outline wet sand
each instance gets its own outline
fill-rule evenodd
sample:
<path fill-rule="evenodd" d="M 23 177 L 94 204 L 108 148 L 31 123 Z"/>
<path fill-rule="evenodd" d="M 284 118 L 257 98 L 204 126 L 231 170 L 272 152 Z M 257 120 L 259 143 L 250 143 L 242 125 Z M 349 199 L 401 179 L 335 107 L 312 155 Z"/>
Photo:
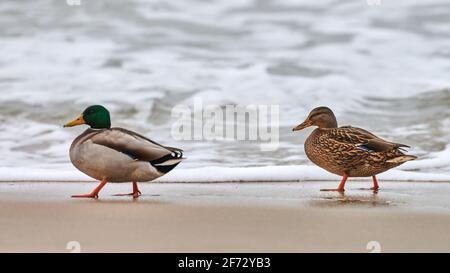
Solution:
<path fill-rule="evenodd" d="M 127 197 L 113 197 L 114 193 L 129 192 L 131 184 L 110 184 L 100 193 L 100 200 L 70 199 L 71 194 L 87 193 L 95 187 L 95 183 L 53 182 L 0 182 L 0 252 L 70 252 L 67 248 L 69 242 L 79 242 L 82 252 L 369 252 L 366 245 L 373 240 L 381 247 L 381 252 L 450 252 L 450 183 L 410 182 L 384 182 L 378 195 L 358 188 L 371 185 L 367 182 L 350 182 L 345 196 L 332 192 L 320 192 L 319 188 L 336 186 L 335 183 L 323 182 L 273 183 L 150 183 L 141 185 L 142 196 L 138 201 Z"/>

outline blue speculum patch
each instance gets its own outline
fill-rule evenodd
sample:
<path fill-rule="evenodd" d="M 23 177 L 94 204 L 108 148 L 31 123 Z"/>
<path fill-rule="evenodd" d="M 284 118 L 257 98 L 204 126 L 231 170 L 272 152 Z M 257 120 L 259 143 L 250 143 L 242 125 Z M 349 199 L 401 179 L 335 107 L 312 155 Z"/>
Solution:
<path fill-rule="evenodd" d="M 367 151 L 371 151 L 372 150 L 367 147 L 363 145 L 357 145 L 356 147 L 363 150 Z"/>

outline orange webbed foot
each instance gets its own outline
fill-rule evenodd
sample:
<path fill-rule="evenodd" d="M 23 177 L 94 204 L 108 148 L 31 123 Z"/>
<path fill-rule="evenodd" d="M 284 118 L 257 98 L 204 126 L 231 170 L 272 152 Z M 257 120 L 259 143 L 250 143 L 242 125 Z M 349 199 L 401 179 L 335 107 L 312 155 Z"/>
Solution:
<path fill-rule="evenodd" d="M 333 189 L 322 189 L 319 191 L 334 191 L 342 193 L 345 191 L 344 186 L 345 188 L 346 179 L 347 181 L 348 175 L 346 174 L 344 174 L 340 183 L 338 187 L 339 188 Z"/>
<path fill-rule="evenodd" d="M 133 182 L 132 185 L 133 183 L 133 191 L 132 193 L 124 194 L 116 194 L 113 196 L 133 196 L 134 199 L 138 198 L 141 194 L 142 194 L 138 188 L 137 182 Z"/>
<path fill-rule="evenodd" d="M 91 198 L 96 199 L 98 198 L 98 194 L 102 188 L 106 185 L 107 182 L 106 179 L 103 179 L 99 185 L 90 193 L 89 194 L 75 195 L 70 196 L 73 198 Z"/>
<path fill-rule="evenodd" d="M 136 192 L 124 194 L 115 194 L 112 196 L 133 196 L 134 199 L 138 198 L 138 197 L 143 194 L 139 191 Z"/>
<path fill-rule="evenodd" d="M 91 194 L 76 195 L 72 195 L 71 198 L 91 198 L 96 199 L 98 198 L 98 194 L 89 193 Z"/>
<path fill-rule="evenodd" d="M 379 187 L 372 187 L 370 188 L 359 188 L 359 190 L 369 190 L 375 192 L 373 193 L 377 193 L 379 191 Z"/>

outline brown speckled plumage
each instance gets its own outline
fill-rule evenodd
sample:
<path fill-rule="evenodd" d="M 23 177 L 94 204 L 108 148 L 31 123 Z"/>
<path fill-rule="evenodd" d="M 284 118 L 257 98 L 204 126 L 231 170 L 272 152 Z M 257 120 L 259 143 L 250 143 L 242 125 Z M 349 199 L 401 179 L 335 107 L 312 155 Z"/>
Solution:
<path fill-rule="evenodd" d="M 294 129 L 294 131 L 303 129 L 310 126 L 318 126 L 307 139 L 304 146 L 307 157 L 314 163 L 320 167 L 332 173 L 345 177 L 367 177 L 374 176 L 378 174 L 400 165 L 407 161 L 416 159 L 416 156 L 406 155 L 400 149 L 410 147 L 406 145 L 386 141 L 363 129 L 349 126 L 338 127 L 336 119 L 332 111 L 326 107 L 318 107 L 311 112 L 306 120 Z"/>
<path fill-rule="evenodd" d="M 317 165 L 335 174 L 343 176 L 345 174 L 351 177 L 366 177 L 375 175 L 397 166 L 403 163 L 389 163 L 388 160 L 400 157 L 405 155 L 397 148 L 385 150 L 365 150 L 373 148 L 368 144 L 363 144 L 369 142 L 369 137 L 373 137 L 372 135 L 362 134 L 359 132 L 359 128 L 345 127 L 340 128 L 326 129 L 316 128 L 305 142 L 305 151 L 309 159 Z"/>

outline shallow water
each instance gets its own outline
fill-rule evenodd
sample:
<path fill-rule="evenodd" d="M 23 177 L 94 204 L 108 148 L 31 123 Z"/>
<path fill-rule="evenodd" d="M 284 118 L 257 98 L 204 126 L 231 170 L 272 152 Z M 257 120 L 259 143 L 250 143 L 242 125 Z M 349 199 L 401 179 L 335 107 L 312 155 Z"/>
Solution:
<path fill-rule="evenodd" d="M 420 156 L 420 160 L 403 165 L 402 169 L 417 172 L 450 174 L 449 142 L 450 112 L 450 3 L 444 0 L 420 1 L 382 1 L 381 6 L 369 6 L 364 0 L 346 1 L 201 1 L 81 1 L 81 6 L 68 6 L 65 1 L 36 0 L 32 1 L 1 1 L 0 6 L 0 128 L 0 165 L 6 178 L 16 167 L 58 170 L 73 170 L 67 156 L 70 143 L 83 129 L 63 129 L 61 125 L 75 116 L 90 104 L 104 104 L 111 110 L 114 125 L 135 130 L 165 144 L 185 148 L 188 159 L 178 168 L 193 168 L 207 166 L 233 167 L 310 164 L 305 157 L 302 144 L 309 131 L 293 134 L 291 128 L 301 122 L 313 107 L 325 104 L 334 110 L 341 125 L 350 124 L 368 129 L 387 139 L 412 145 L 411 153 Z M 248 104 L 280 105 L 280 145 L 276 151 L 262 152 L 257 141 L 176 141 L 170 135 L 172 107 L 179 104 L 192 105 L 194 98 L 201 98 L 205 104 L 229 105 Z"/>

